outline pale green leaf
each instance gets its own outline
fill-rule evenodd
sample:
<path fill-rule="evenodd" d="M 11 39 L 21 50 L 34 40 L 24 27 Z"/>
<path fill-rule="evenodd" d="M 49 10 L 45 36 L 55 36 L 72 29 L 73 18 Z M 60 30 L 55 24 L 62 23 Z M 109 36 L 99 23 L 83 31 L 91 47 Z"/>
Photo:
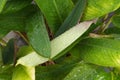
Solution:
<path fill-rule="evenodd" d="M 51 41 L 51 58 L 52 58 L 58 55 L 62 52 L 63 55 L 63 52 L 61 51 L 63 51 L 70 46 L 78 39 L 83 35 L 81 34 L 84 34 L 88 29 L 93 22 L 91 21 L 85 21 L 87 22 L 83 22 L 79 24 L 68 30 L 62 34 Z"/>
<path fill-rule="evenodd" d="M 14 71 L 13 72 L 12 80 L 35 80 L 35 68 L 33 67 L 26 67 L 21 65 L 17 65 L 19 66 L 16 66 Z"/>
<path fill-rule="evenodd" d="M 35 0 L 41 10 L 45 17 L 47 21 L 49 26 L 53 33 L 55 33 L 63 22 L 68 15 L 71 11 L 73 7 L 73 4 L 71 0 Z"/>
<path fill-rule="evenodd" d="M 63 80 L 112 80 L 111 73 L 109 72 L 105 72 L 104 68 L 102 67 L 100 67 L 96 66 L 83 63 L 80 63 L 76 65 L 71 71 Z"/>
<path fill-rule="evenodd" d="M 104 15 L 109 13 L 119 8 L 120 6 L 120 0 L 88 0 L 88 4 L 84 13 L 83 20 L 90 20 L 96 18 L 97 18 Z"/>
<path fill-rule="evenodd" d="M 7 1 L 8 0 L 0 0 L 0 13 L 1 13 Z"/>
<path fill-rule="evenodd" d="M 78 0 L 78 2 L 73 10 L 65 20 L 56 33 L 55 37 L 56 36 L 57 36 L 61 34 L 72 27 L 76 25 L 79 21 L 81 17 L 86 6 L 86 0 Z"/>
<path fill-rule="evenodd" d="M 120 41 L 118 40 L 109 39 L 101 38 L 87 38 L 89 39 L 85 39 L 81 41 L 79 45 L 77 45 L 78 49 L 79 53 L 80 51 L 81 57 L 82 59 L 87 62 L 103 66 L 112 67 L 120 67 L 120 53 L 119 49 L 120 51 L 120 47 L 119 44 L 120 46 Z"/>
<path fill-rule="evenodd" d="M 34 50 L 40 55 L 46 57 L 50 57 L 51 53 L 50 42 L 46 28 L 44 21 L 43 16 L 41 12 L 39 12 L 35 13 L 33 16 L 29 16 L 31 17 L 27 19 L 27 28 L 26 26 L 27 30 L 27 33 L 29 41 Z"/>
<path fill-rule="evenodd" d="M 25 66 L 35 66 L 43 63 L 49 60 L 49 59 L 41 56 L 36 53 L 32 48 L 33 47 L 27 46 L 24 48 L 26 49 L 22 48 L 21 48 L 19 52 L 20 56 L 22 56 L 19 60 L 18 58 L 17 65 L 20 64 L 24 65 Z M 21 52 L 23 53 L 20 53 Z M 26 54 L 27 54 L 27 55 L 26 56 Z M 24 57 L 24 55 L 25 55 L 25 56 Z"/>

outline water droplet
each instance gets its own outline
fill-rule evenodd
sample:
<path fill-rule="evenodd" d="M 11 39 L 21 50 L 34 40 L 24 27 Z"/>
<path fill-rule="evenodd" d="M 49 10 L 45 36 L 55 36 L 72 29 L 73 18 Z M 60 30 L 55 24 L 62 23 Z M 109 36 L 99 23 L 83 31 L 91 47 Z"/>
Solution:
<path fill-rule="evenodd" d="M 77 71 L 80 72 L 80 70 Z"/>
<path fill-rule="evenodd" d="M 104 78 L 104 76 L 103 76 L 99 78 L 99 80 L 103 80 Z"/>
<path fill-rule="evenodd" d="M 5 66 L 2 66 L 2 68 L 5 68 Z"/>
<path fill-rule="evenodd" d="M 95 76 L 98 77 L 99 77 L 99 75 Z"/>
<path fill-rule="evenodd" d="M 74 77 L 77 77 L 77 75 L 74 75 Z"/>

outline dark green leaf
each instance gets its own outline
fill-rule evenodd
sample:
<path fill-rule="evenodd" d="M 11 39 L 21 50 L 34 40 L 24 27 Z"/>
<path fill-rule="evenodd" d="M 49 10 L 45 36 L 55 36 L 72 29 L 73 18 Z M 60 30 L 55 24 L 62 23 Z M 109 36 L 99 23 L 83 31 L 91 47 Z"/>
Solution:
<path fill-rule="evenodd" d="M 55 36 L 57 36 L 61 34 L 72 27 L 76 25 L 79 21 L 82 15 L 83 11 L 85 8 L 86 4 L 86 0 L 79 0 L 74 9 L 73 10 L 66 19 L 60 27 Z"/>
<path fill-rule="evenodd" d="M 8 0 L 0 0 L 0 13 L 1 13 L 7 1 Z"/>
<path fill-rule="evenodd" d="M 50 42 L 46 28 L 43 17 L 43 15 L 39 12 L 35 13 L 34 15 L 27 19 L 27 32 L 28 38 L 30 42 L 30 43 L 35 51 L 40 55 L 46 57 L 50 57 L 51 53 Z"/>
<path fill-rule="evenodd" d="M 14 61 L 14 39 L 11 39 L 7 44 L 7 46 L 3 47 L 2 52 L 3 64 L 12 64 Z"/>
<path fill-rule="evenodd" d="M 33 67 L 25 67 L 21 65 L 17 65 L 19 66 L 16 66 L 15 70 L 13 72 L 12 80 L 35 80 L 35 68 Z"/>
<path fill-rule="evenodd" d="M 63 61 L 63 63 L 59 65 L 57 64 L 49 66 L 40 66 L 36 67 L 36 75 L 35 73 L 36 77 L 36 80 L 63 80 L 63 79 L 71 70 L 76 64 L 71 63 L 67 62 L 64 63 Z M 53 76 L 53 74 L 54 74 L 54 75 Z"/>
<path fill-rule="evenodd" d="M 7 2 L 3 9 L 2 14 L 7 13 L 15 12 L 20 10 L 29 5 L 31 5 L 29 4 L 33 1 L 31 0 L 7 0 Z"/>
<path fill-rule="evenodd" d="M 91 20 L 92 19 L 97 18 L 104 15 L 117 9 L 120 7 L 120 0 L 103 0 L 105 1 L 101 0 L 88 0 L 88 5 L 84 13 L 83 20 Z"/>
<path fill-rule="evenodd" d="M 68 15 L 72 9 L 73 8 L 73 4 L 71 0 L 35 0 L 41 10 L 45 17 L 47 21 L 49 26 L 53 33 L 55 33 L 63 22 Z"/>
<path fill-rule="evenodd" d="M 36 7 L 32 5 L 31 5 L 29 6 L 28 6 L 25 8 L 15 13 L 7 14 L 1 14 L 0 17 L 0 38 L 1 38 L 6 35 L 9 31 L 14 30 L 20 31 L 24 31 L 25 25 L 25 21 L 28 15 L 35 11 L 36 9 Z"/>
<path fill-rule="evenodd" d="M 87 39 L 83 39 L 85 40 L 81 41 L 79 45 L 77 45 L 79 52 L 80 50 L 81 57 L 84 61 L 99 65 L 103 66 L 116 67 L 120 67 L 120 62 L 119 64 L 120 58 L 120 54 L 119 49 L 120 51 L 120 47 L 119 44 L 120 46 L 120 41 L 118 40 L 109 39 L 101 38 L 102 39 L 98 38 L 89 38 Z"/>

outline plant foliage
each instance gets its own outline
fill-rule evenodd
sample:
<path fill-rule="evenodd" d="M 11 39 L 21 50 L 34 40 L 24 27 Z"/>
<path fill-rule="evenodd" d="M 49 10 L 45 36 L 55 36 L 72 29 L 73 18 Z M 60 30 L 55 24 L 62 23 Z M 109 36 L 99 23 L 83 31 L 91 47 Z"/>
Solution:
<path fill-rule="evenodd" d="M 0 0 L 0 80 L 120 80 L 120 0 Z M 15 34 L 10 35 L 10 32 L 12 32 Z"/>

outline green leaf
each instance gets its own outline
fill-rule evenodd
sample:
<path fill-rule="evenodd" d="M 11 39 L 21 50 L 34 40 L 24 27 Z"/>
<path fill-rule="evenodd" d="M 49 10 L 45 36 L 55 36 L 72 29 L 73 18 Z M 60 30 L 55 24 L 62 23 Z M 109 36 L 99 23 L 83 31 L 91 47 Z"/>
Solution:
<path fill-rule="evenodd" d="M 13 66 L 8 65 L 6 66 L 0 66 L 0 80 L 12 80 L 13 67 Z"/>
<path fill-rule="evenodd" d="M 62 34 L 51 41 L 51 58 L 52 58 L 60 54 L 61 54 L 61 51 L 63 55 L 65 52 L 62 52 L 65 50 L 79 39 L 83 34 L 84 33 L 85 33 L 93 22 L 91 21 L 85 21 L 87 22 L 83 22 L 79 24 L 68 30 Z"/>
<path fill-rule="evenodd" d="M 75 65 L 76 64 L 65 64 L 59 65 L 55 64 L 55 65 L 48 66 L 44 66 L 36 67 L 36 80 L 63 80 L 63 79 L 71 70 Z M 53 74 L 54 74 L 54 75 L 53 76 Z"/>
<path fill-rule="evenodd" d="M 13 64 L 14 62 L 14 39 L 11 39 L 7 44 L 7 46 L 3 47 L 2 52 L 3 65 L 4 64 Z"/>
<path fill-rule="evenodd" d="M 119 49 L 120 51 L 120 47 L 119 44 L 120 46 L 120 41 L 118 40 L 109 39 L 101 38 L 102 39 L 96 38 L 89 38 L 87 39 L 83 39 L 85 40 L 81 41 L 79 45 L 77 45 L 79 53 L 80 51 L 81 57 L 82 59 L 87 62 L 103 66 L 114 67 L 120 67 L 120 61 L 119 63 L 120 59 L 120 54 Z"/>
<path fill-rule="evenodd" d="M 105 72 L 104 68 L 102 67 L 100 67 L 92 65 L 81 63 L 80 63 L 76 65 L 71 71 L 63 80 L 112 80 L 111 73 L 109 72 Z"/>
<path fill-rule="evenodd" d="M 120 34 L 120 28 L 116 27 L 111 27 L 105 30 L 106 35 L 107 34 Z"/>
<path fill-rule="evenodd" d="M 112 22 L 114 26 L 120 28 L 120 14 L 118 15 L 114 15 L 112 18 Z"/>
<path fill-rule="evenodd" d="M 57 31 L 55 36 L 57 36 L 61 34 L 72 27 L 76 25 L 79 21 L 82 15 L 83 11 L 85 8 L 86 4 L 86 0 L 79 0 L 74 9 L 73 10 L 65 20 L 61 26 L 60 27 L 58 31 Z"/>
<path fill-rule="evenodd" d="M 55 33 L 63 22 L 68 15 L 72 9 L 73 8 L 73 4 L 71 0 L 35 0 L 41 10 L 45 17 L 47 21 L 49 26 L 53 33 Z"/>
<path fill-rule="evenodd" d="M 31 0 L 7 0 L 7 2 L 3 9 L 2 14 L 6 13 L 10 13 L 18 11 L 29 5 L 31 5 L 29 4 L 33 1 Z"/>
<path fill-rule="evenodd" d="M 33 50 L 31 46 L 26 46 L 24 50 L 24 48 L 21 48 L 19 52 L 20 56 L 23 56 L 19 59 L 18 60 L 16 65 L 21 64 L 25 66 L 32 67 L 32 66 L 36 66 L 45 62 L 49 60 L 48 58 L 43 57 L 39 55 Z M 20 52 L 21 52 L 21 53 L 20 54 Z M 27 55 L 26 56 L 26 54 L 27 54 Z M 25 55 L 25 56 L 24 57 L 24 55 Z"/>
<path fill-rule="evenodd" d="M 48 58 L 49 56 L 50 58 L 51 53 L 50 42 L 46 28 L 43 17 L 43 15 L 39 12 L 35 13 L 34 15 L 27 19 L 27 25 L 26 29 L 27 27 L 27 32 L 28 38 L 30 42 L 30 43 L 35 51 L 40 55 Z"/>
<path fill-rule="evenodd" d="M 99 0 L 88 0 L 88 5 L 84 13 L 83 20 L 90 20 L 96 18 L 97 18 L 104 15 L 109 13 L 119 8 L 120 6 L 120 0 L 103 0 L 105 1 L 101 0 L 97 1 Z"/>
<path fill-rule="evenodd" d="M 16 66 L 15 70 L 13 72 L 12 80 L 35 80 L 35 68 L 33 67 L 25 67 L 21 65 L 17 65 L 19 66 Z"/>
<path fill-rule="evenodd" d="M 9 14 L 1 14 L 0 17 L 0 38 L 1 38 L 6 35 L 9 31 L 13 30 L 20 31 L 24 31 L 25 25 L 25 21 L 27 17 L 27 15 L 31 14 L 32 13 L 36 10 L 36 7 L 32 5 L 31 5 L 29 6 L 28 6 L 21 10 L 17 12 Z"/>
<path fill-rule="evenodd" d="M 7 1 L 8 0 L 0 0 L 0 13 L 1 13 Z"/>
<path fill-rule="evenodd" d="M 81 35 L 89 28 L 92 23 L 92 21 L 87 21 L 89 22 L 85 22 L 81 23 L 67 31 L 53 40 L 51 42 L 51 51 L 52 49 L 51 54 L 51 58 L 53 58 L 60 54 L 62 52 L 63 55 L 65 52 L 63 53 L 64 50 L 70 46 L 71 46 L 71 44 L 75 42 L 78 38 L 80 38 Z M 33 51 L 29 53 L 29 54 L 25 56 L 20 58 L 17 63 L 17 64 L 21 64 L 27 66 L 35 66 L 39 64 L 41 64 L 49 60 L 48 58 L 43 57 L 39 55 L 33 50 Z"/>

